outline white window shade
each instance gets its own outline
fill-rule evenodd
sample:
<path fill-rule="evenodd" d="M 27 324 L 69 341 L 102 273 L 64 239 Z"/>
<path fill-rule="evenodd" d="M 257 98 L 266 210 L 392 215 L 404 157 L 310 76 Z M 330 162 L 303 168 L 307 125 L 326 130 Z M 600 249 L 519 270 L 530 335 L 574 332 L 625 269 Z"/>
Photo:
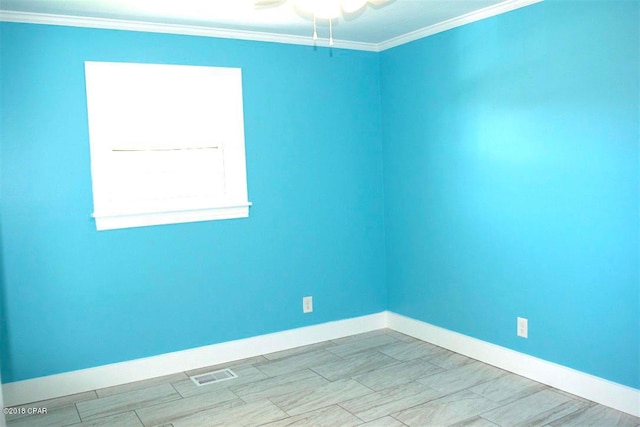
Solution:
<path fill-rule="evenodd" d="M 249 204 L 247 195 L 242 98 L 241 69 L 229 68 L 119 63 L 85 62 L 94 202 L 94 214 L 98 230 L 105 229 L 218 219 L 247 217 Z"/>

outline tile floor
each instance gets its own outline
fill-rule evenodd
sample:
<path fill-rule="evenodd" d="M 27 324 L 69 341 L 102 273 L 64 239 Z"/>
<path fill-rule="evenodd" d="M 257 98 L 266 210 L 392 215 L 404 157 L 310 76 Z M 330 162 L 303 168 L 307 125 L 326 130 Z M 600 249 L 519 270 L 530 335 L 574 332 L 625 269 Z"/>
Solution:
<path fill-rule="evenodd" d="M 640 419 L 571 395 L 463 356 L 390 330 L 372 332 L 216 366 L 35 403 L 22 406 L 47 408 L 48 415 L 9 417 L 8 427 L 29 426 L 127 427 L 244 426 L 495 426 L 640 426 Z M 235 379 L 198 387 L 188 377 L 228 366 L 239 376 Z"/>

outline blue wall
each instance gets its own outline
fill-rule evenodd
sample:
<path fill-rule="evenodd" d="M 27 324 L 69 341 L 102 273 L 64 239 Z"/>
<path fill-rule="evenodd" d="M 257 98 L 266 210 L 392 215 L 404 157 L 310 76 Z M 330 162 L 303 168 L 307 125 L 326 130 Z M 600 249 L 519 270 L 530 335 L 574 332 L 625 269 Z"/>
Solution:
<path fill-rule="evenodd" d="M 0 25 L 1 90 L 1 228 L 6 337 L 2 351 L 2 380 L 9 382 L 132 359 L 382 311 L 386 306 L 378 55 L 373 53 L 183 36 L 4 23 Z M 120 61 L 241 67 L 243 71 L 248 187 L 252 206 L 249 219 L 208 222 L 97 232 L 93 220 L 84 75 L 84 61 Z M 302 315 L 302 296 L 313 295 L 315 313 Z"/>
<path fill-rule="evenodd" d="M 382 52 L 381 56 L 388 304 L 389 310 L 634 387 L 640 388 L 640 262 L 639 249 L 640 3 L 636 1 L 548 1 Z M 529 339 L 516 338 L 516 316 L 529 318 Z"/>
<path fill-rule="evenodd" d="M 640 389 L 640 227 L 639 222 L 640 50 L 638 1 L 547 1 L 376 54 L 352 51 L 181 36 L 0 23 L 0 140 L 0 246 L 0 310 L 4 297 L 2 380 L 16 381 L 391 309 L 396 312 Z M 92 208 L 83 64 L 86 60 L 167 63 L 243 67 L 246 143 L 251 217 L 246 219 L 97 232 L 89 216 Z M 515 337 L 515 316 L 530 319 L 529 340 Z M 314 295 L 316 312 L 302 315 L 301 296 Z"/>

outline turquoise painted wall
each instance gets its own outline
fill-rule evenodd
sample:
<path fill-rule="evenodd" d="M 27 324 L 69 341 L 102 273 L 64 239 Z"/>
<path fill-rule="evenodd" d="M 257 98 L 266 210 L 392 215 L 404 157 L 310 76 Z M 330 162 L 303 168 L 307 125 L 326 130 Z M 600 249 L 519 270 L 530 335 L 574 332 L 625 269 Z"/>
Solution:
<path fill-rule="evenodd" d="M 0 57 L 0 402 L 2 399 L 2 389 L 1 385 L 3 381 L 2 376 L 5 354 L 4 349 L 7 335 L 6 330 L 7 326 L 6 307 L 4 295 L 5 289 L 4 269 L 2 259 L 3 244 L 2 243 L 2 212 L 1 208 L 2 204 L 2 151 L 1 147 L 2 139 L 2 121 L 3 113 L 5 109 L 3 105 L 1 96 L 3 85 L 4 87 L 2 76 L 3 76 L 1 54 Z M 0 38 L 0 53 L 3 49 L 2 38 Z"/>
<path fill-rule="evenodd" d="M 636 1 L 548 1 L 376 54 L 350 51 L 182 36 L 0 23 L 0 257 L 0 309 L 3 297 L 2 381 L 15 381 L 388 310 L 396 312 L 640 389 L 640 227 L 639 223 L 640 103 L 640 4 Z M 92 209 L 83 68 L 85 60 L 143 62 L 243 67 L 246 141 L 251 218 L 247 219 L 97 232 L 89 216 Z M 530 318 L 530 337 L 526 341 L 515 336 L 515 316 Z M 315 300 L 315 314 L 303 316 L 300 298 L 311 293 Z"/>
<path fill-rule="evenodd" d="M 548 1 L 385 51 L 381 55 L 381 76 L 388 301 L 389 310 L 640 389 L 640 256 L 639 251 L 640 5 L 638 1 Z M 529 318 L 529 339 L 516 338 L 516 316 Z"/>
<path fill-rule="evenodd" d="M 6 310 L 3 321 L 7 331 L 2 350 L 2 380 L 9 382 L 138 358 L 304 326 L 379 312 L 386 308 L 378 54 L 364 52 L 171 35 L 5 23 L 0 25 L 1 97 L 1 219 L 3 282 Z M 84 73 L 84 61 L 117 61 L 241 67 L 243 71 L 248 187 L 252 206 L 249 219 L 208 222 L 97 232 L 93 221 Z M 302 315 L 302 296 L 313 295 L 315 313 Z"/>

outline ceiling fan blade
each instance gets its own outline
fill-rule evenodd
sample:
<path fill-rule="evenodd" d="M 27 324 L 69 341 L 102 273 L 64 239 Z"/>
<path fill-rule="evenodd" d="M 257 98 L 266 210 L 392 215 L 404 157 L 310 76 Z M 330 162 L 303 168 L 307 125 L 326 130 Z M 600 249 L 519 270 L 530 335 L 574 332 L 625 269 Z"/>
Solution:
<path fill-rule="evenodd" d="M 282 4 L 287 0 L 255 0 L 254 5 L 255 8 L 262 8 L 275 7 L 280 5 Z"/>
<path fill-rule="evenodd" d="M 367 0 L 342 0 L 341 4 L 343 12 L 349 14 L 355 13 L 367 5 Z"/>

